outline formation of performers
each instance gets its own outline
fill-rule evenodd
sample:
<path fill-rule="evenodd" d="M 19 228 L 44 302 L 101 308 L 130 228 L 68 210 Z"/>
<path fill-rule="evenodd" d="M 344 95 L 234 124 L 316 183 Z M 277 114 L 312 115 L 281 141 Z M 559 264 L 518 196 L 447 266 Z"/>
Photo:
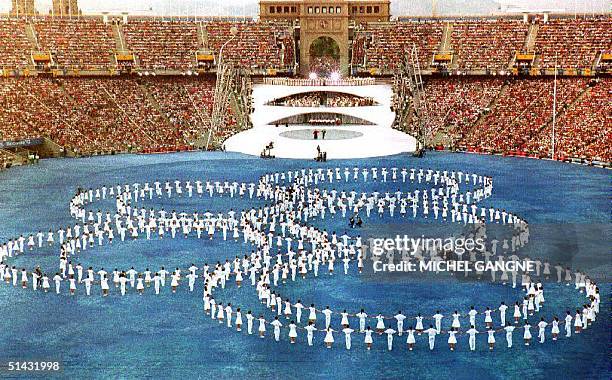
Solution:
<path fill-rule="evenodd" d="M 305 334 L 307 343 L 313 346 L 315 331 L 324 333 L 323 343 L 331 348 L 337 334 L 344 334 L 346 348 L 351 349 L 352 336 L 360 334 L 367 349 L 371 348 L 376 335 L 386 335 L 388 348 L 392 350 L 394 337 L 406 335 L 406 343 L 412 351 L 421 335 L 426 334 L 430 350 L 434 348 L 437 335 L 446 334 L 449 347 L 453 351 L 461 335 L 467 335 L 470 349 L 475 350 L 477 333 L 486 333 L 490 350 L 495 346 L 495 333 L 505 333 L 508 347 L 512 347 L 512 334 L 515 329 L 522 328 L 524 344 L 529 345 L 532 340 L 530 318 L 544 306 L 544 286 L 532 276 L 540 276 L 540 265 L 536 273 L 502 273 L 499 280 L 506 283 L 512 275 L 512 284 L 516 287 L 518 276 L 525 294 L 519 301 L 494 307 L 444 315 L 439 311 L 433 316 L 396 314 L 386 315 L 364 312 L 352 313 L 305 305 L 282 296 L 277 289 L 278 283 L 335 274 L 338 266 L 348 275 L 352 265 L 361 273 L 366 259 L 361 236 L 341 235 L 314 227 L 312 222 L 329 217 L 371 217 L 372 212 L 381 217 L 422 217 L 448 221 L 472 228 L 474 235 L 484 236 L 487 222 L 504 225 L 514 234 L 502 248 L 513 254 L 528 242 L 528 223 L 511 212 L 478 206 L 479 202 L 491 196 L 493 187 L 491 178 L 476 174 L 428 169 L 356 168 L 305 169 L 264 175 L 256 184 L 225 181 L 155 181 L 151 183 L 118 185 L 78 191 L 70 203 L 70 215 L 79 221 L 75 225 L 12 239 L 0 245 L 0 274 L 7 284 L 60 294 L 66 286 L 69 294 L 75 295 L 81 286 L 89 296 L 94 285 L 99 287 L 103 296 L 108 296 L 113 288 L 120 294 L 153 292 L 158 295 L 168 284 L 174 293 L 185 282 L 192 293 L 200 284 L 203 289 L 204 311 L 219 322 L 241 331 L 245 320 L 247 333 L 252 334 L 256 323 L 258 336 L 264 337 L 270 328 L 276 341 L 285 334 L 293 344 L 301 334 Z M 224 240 L 233 239 L 252 246 L 251 252 L 223 263 L 196 265 L 181 269 L 112 270 L 85 268 L 79 263 L 74 264 L 72 258 L 79 253 L 115 240 L 180 238 L 212 239 L 219 236 Z M 588 301 L 574 313 L 568 311 L 564 319 L 541 320 L 536 323 L 539 342 L 544 343 L 548 325 L 553 339 L 557 339 L 564 324 L 567 337 L 591 326 L 599 311 L 600 297 L 598 287 L 585 275 L 557 265 L 557 281 L 575 282 L 575 288 L 587 296 Z M 265 200 L 265 205 L 242 211 L 191 213 L 148 209 L 138 204 L 164 197 L 236 197 Z M 254 287 L 262 304 L 276 315 L 271 320 L 215 298 L 213 292 L 233 281 L 239 288 L 245 281 Z M 11 257 L 56 244 L 60 246 L 59 271 L 51 276 L 38 267 L 32 272 L 6 264 Z M 333 186 L 360 182 L 391 182 L 431 188 L 391 192 L 365 192 L 338 190 Z M 114 199 L 116 211 L 89 210 L 85 207 L 106 199 Z M 416 252 L 414 260 L 434 260 L 449 252 Z M 550 276 L 551 265 L 544 262 L 542 276 Z M 442 321 L 449 316 L 450 328 L 443 329 Z M 509 307 L 514 309 L 511 318 L 505 318 Z M 332 325 L 332 316 L 338 317 L 341 323 Z M 483 314 L 484 327 L 476 318 Z M 316 322 L 322 314 L 325 324 Z M 492 320 L 498 312 L 499 322 Z M 428 328 L 424 320 L 432 320 Z"/>

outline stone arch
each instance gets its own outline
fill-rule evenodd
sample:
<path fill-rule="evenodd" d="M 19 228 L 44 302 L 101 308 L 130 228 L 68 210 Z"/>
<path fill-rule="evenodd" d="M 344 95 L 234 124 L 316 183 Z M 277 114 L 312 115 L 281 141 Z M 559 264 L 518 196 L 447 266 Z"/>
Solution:
<path fill-rule="evenodd" d="M 340 72 L 340 48 L 337 42 L 334 38 L 326 36 L 320 36 L 312 41 L 311 45 L 308 47 L 309 51 L 310 65 L 309 72 L 314 72 L 321 77 L 329 77 L 334 72 Z"/>
<path fill-rule="evenodd" d="M 346 37 L 332 33 L 304 33 L 301 37 L 301 52 L 300 67 L 302 75 L 309 75 L 311 65 L 310 48 L 315 42 L 321 38 L 329 38 L 335 42 L 339 49 L 339 53 L 340 71 L 343 75 L 347 75 L 349 70 L 348 49 L 348 34 Z"/>

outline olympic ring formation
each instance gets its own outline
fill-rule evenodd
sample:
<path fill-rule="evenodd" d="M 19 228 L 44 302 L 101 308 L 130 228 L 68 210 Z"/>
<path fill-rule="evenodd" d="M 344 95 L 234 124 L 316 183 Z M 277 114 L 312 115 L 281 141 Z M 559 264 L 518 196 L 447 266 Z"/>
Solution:
<path fill-rule="evenodd" d="M 377 334 L 386 334 L 388 350 L 392 350 L 394 337 L 406 334 L 407 349 L 413 349 L 423 333 L 427 335 L 429 348 L 434 350 L 436 335 L 445 334 L 450 349 L 454 350 L 459 336 L 468 334 L 469 348 L 475 350 L 477 329 L 483 322 L 489 348 L 494 349 L 496 332 L 505 332 L 508 347 L 512 347 L 512 333 L 515 328 L 522 328 L 525 346 L 531 343 L 530 318 L 544 306 L 544 287 L 538 278 L 551 276 L 551 264 L 537 261 L 537 273 L 502 272 L 501 276 L 491 280 L 516 287 L 519 275 L 524 295 L 516 303 L 463 312 L 445 313 L 453 319 L 448 328 L 441 328 L 445 314 L 405 316 L 401 311 L 394 315 L 369 314 L 364 310 L 352 312 L 323 309 L 281 296 L 278 283 L 320 277 L 319 267 L 326 267 L 329 275 L 335 274 L 335 267 L 341 263 L 344 275 L 354 270 L 361 274 L 367 258 L 361 236 L 337 235 L 315 227 L 316 222 L 327 217 L 373 217 L 386 215 L 403 219 L 421 217 L 460 225 L 472 236 L 486 236 L 486 225 L 495 224 L 507 228 L 513 236 L 503 246 L 512 259 L 518 259 L 516 252 L 529 241 L 528 223 L 518 215 L 498 209 L 478 206 L 493 193 L 492 178 L 473 173 L 410 168 L 354 168 L 305 169 L 265 174 L 255 183 L 198 180 L 125 184 L 86 190 L 79 189 L 70 202 L 70 213 L 77 221 L 76 225 L 10 239 L 0 245 L 0 274 L 7 284 L 49 293 L 53 282 L 55 294 L 62 294 L 62 282 L 68 282 L 68 293 L 91 295 L 92 286 L 99 286 L 103 297 L 111 293 L 110 281 L 122 296 L 129 292 L 158 294 L 164 289 L 168 276 L 172 293 L 186 282 L 191 293 L 197 284 L 203 286 L 203 311 L 220 324 L 241 332 L 245 321 L 247 334 L 253 334 L 255 324 L 257 336 L 264 338 L 269 327 L 276 342 L 284 335 L 293 345 L 305 331 L 307 345 L 313 345 L 320 333 L 327 348 L 332 348 L 337 334 L 343 334 L 346 348 L 351 349 L 353 336 L 360 336 L 366 348 L 370 349 Z M 121 239 L 162 239 L 168 235 L 172 238 L 183 237 L 234 239 L 252 247 L 250 254 L 209 265 L 176 268 L 172 273 L 161 267 L 158 271 L 115 270 L 111 273 L 72 263 L 72 259 L 80 252 Z M 586 303 L 576 310 L 575 317 L 568 311 L 564 319 L 537 322 L 539 343 L 544 343 L 548 325 L 553 341 L 558 339 L 563 324 L 566 338 L 585 329 L 594 322 L 599 311 L 600 295 L 596 284 L 587 275 L 556 265 L 557 282 L 575 283 L 575 289 L 586 295 Z M 153 198 L 174 197 L 226 197 L 259 200 L 262 205 L 238 212 L 190 214 L 144 208 Z M 232 280 L 239 288 L 245 281 L 254 287 L 260 301 L 274 316 L 254 315 L 250 310 L 215 299 L 215 292 L 226 287 Z M 45 245 L 60 247 L 59 271 L 50 277 L 38 267 L 31 271 L 9 265 L 12 257 L 41 249 Z M 369 183 L 395 183 L 401 187 L 416 186 L 415 190 L 380 193 L 338 190 L 334 187 Z M 419 253 L 407 260 L 426 261 L 457 257 L 454 253 L 439 250 Z M 115 211 L 95 211 L 90 207 L 99 202 L 115 199 Z M 506 309 L 514 307 L 514 313 L 506 322 Z M 333 315 L 342 320 L 332 327 Z M 429 328 L 425 328 L 424 319 L 433 321 Z M 470 260 L 477 260 L 476 253 L 471 253 Z M 483 321 L 477 321 L 477 315 L 484 315 Z M 374 330 L 368 323 L 376 322 Z M 324 315 L 324 323 L 317 319 Z"/>

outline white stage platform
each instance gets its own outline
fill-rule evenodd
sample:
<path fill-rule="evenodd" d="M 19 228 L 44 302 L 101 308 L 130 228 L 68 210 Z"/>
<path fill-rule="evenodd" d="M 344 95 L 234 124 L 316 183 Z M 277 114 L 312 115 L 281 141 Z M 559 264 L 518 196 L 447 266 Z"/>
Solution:
<path fill-rule="evenodd" d="M 245 153 L 251 155 L 259 155 L 267 144 L 274 142 L 274 148 L 271 153 L 279 158 L 312 159 L 316 156 L 317 146 L 327 153 L 327 159 L 341 159 L 375 157 L 416 151 L 416 138 L 391 128 L 395 115 L 390 108 L 393 93 L 390 85 L 352 86 L 301 86 L 255 85 L 253 91 L 253 103 L 254 111 L 251 115 L 253 128 L 230 137 L 224 144 L 226 151 Z M 363 97 L 372 97 L 378 105 L 362 107 L 290 107 L 265 105 L 273 100 L 296 94 L 321 91 L 345 93 Z M 351 116 L 365 120 L 374 125 L 351 125 L 329 126 L 300 125 L 275 127 L 274 122 L 288 117 L 315 112 L 334 113 Z M 311 130 L 328 130 L 325 141 L 320 138 L 314 141 Z"/>

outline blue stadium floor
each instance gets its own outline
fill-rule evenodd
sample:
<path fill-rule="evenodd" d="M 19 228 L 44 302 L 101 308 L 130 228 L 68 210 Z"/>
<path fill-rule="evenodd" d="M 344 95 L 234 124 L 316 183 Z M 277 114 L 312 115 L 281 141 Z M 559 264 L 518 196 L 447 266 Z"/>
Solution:
<path fill-rule="evenodd" d="M 417 167 L 475 172 L 493 176 L 494 194 L 486 203 L 518 213 L 530 222 L 532 237 L 526 253 L 555 263 L 559 261 L 580 269 L 598 280 L 602 295 L 601 313 L 594 326 L 579 336 L 523 347 L 520 333 L 515 332 L 515 347 L 507 350 L 503 336 L 498 333 L 496 349 L 490 353 L 486 346 L 486 334 L 479 334 L 477 352 L 467 352 L 467 337 L 460 338 L 457 352 L 448 351 L 445 337 L 438 338 L 436 351 L 429 352 L 423 337 L 414 352 L 406 352 L 405 337 L 396 339 L 393 352 L 386 351 L 386 338 L 376 338 L 372 351 L 365 351 L 360 338 L 353 339 L 354 350 L 346 351 L 338 334 L 334 347 L 328 351 L 320 342 L 313 347 L 299 344 L 260 339 L 219 326 L 202 312 L 201 290 L 189 294 L 183 286 L 174 296 L 166 289 L 160 296 L 114 295 L 103 299 L 97 292 L 90 297 L 44 294 L 1 284 L 0 360 L 60 360 L 65 368 L 60 375 L 88 378 L 177 377 L 201 378 L 411 378 L 417 376 L 423 379 L 524 378 L 609 379 L 610 309 L 610 213 L 611 175 L 607 170 L 536 160 L 433 152 L 423 159 L 401 156 L 375 159 L 328 162 L 320 165 L 332 167 L 377 166 Z M 77 187 L 94 187 L 119 183 L 198 178 L 255 182 L 262 173 L 317 166 L 313 161 L 264 160 L 228 153 L 190 153 L 165 155 L 129 155 L 74 159 L 43 160 L 39 165 L 0 171 L 0 240 L 74 223 L 66 208 Z M 498 305 L 503 300 L 514 301 L 520 293 L 506 286 L 458 281 L 451 277 L 416 279 L 408 277 L 360 276 L 353 273 L 287 284 L 280 289 L 285 295 L 338 309 L 360 309 L 393 315 L 398 309 L 431 313 L 439 308 L 448 316 L 453 310 Z M 83 265 L 98 267 L 186 267 L 193 263 L 213 262 L 249 251 L 238 243 L 215 240 L 162 240 L 122 242 L 85 252 L 80 258 Z M 242 209 L 251 201 L 226 198 L 174 199 L 151 206 L 188 211 Z M 567 305 L 580 306 L 581 296 L 562 285 L 547 284 L 547 301 L 542 316 L 564 315 Z M 365 221 L 362 236 L 391 236 L 400 231 L 426 231 L 422 224 L 400 225 L 374 218 Z M 39 264 L 48 271 L 57 266 L 57 252 L 50 250 L 17 259 L 16 263 L 31 268 Z M 223 291 L 223 298 L 242 305 L 257 305 L 257 295 L 250 285 L 237 290 L 233 285 Z M 339 230 L 345 227 L 344 221 L 327 219 L 318 226 Z"/>

